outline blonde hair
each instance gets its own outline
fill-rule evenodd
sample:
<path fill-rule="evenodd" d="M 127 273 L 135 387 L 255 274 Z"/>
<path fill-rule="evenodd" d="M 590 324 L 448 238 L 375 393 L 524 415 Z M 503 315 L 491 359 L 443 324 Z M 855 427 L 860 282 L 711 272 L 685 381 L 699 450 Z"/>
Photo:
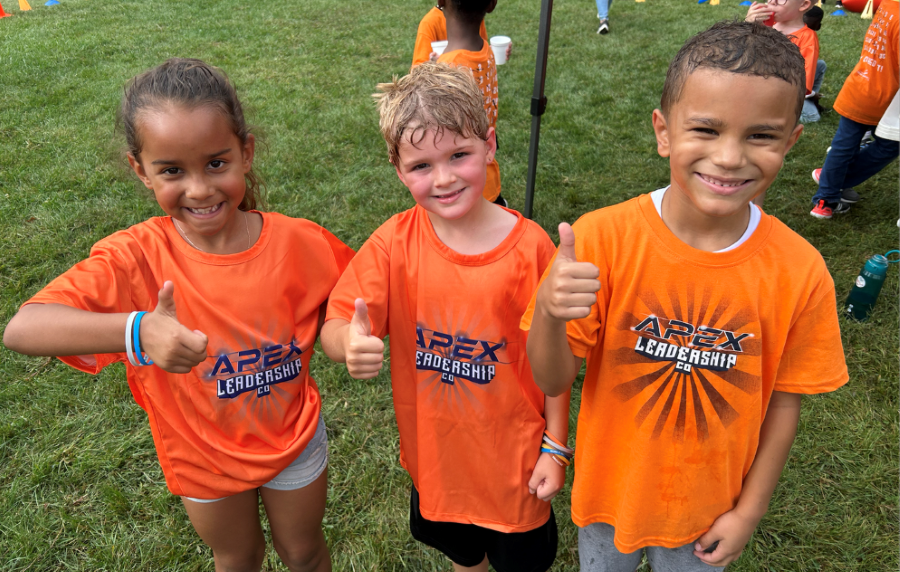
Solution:
<path fill-rule="evenodd" d="M 416 67 L 407 75 L 399 79 L 395 76 L 392 82 L 377 84 L 378 93 L 373 94 L 380 114 L 379 126 L 387 145 L 390 160 L 393 165 L 399 165 L 399 147 L 409 129 L 409 140 L 414 146 L 420 142 L 427 131 L 433 129 L 440 135 L 445 130 L 464 137 L 477 137 L 486 141 L 490 125 L 484 107 L 482 94 L 469 68 L 440 63 L 426 62 Z"/>

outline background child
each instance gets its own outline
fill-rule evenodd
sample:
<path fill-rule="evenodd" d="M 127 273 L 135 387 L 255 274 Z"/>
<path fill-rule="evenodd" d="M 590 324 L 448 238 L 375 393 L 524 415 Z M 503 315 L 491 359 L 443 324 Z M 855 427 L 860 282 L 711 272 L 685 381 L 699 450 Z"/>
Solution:
<path fill-rule="evenodd" d="M 489 561 L 498 572 L 544 571 L 550 568 L 556 553 L 558 531 L 549 501 L 561 488 L 570 451 L 566 447 L 569 397 L 546 398 L 533 382 L 518 321 L 554 250 L 551 240 L 537 224 L 485 200 L 481 193 L 494 150 L 493 132 L 482 109 L 482 96 L 468 69 L 427 62 L 400 80 L 379 86 L 380 123 L 392 164 L 418 205 L 389 219 L 365 242 L 332 293 L 322 334 L 323 349 L 333 360 L 346 363 L 351 376 L 362 380 L 374 377 L 382 366 L 385 336 L 390 335 L 392 392 L 400 437 L 401 463 L 412 478 L 410 529 L 415 538 L 445 553 L 454 563 L 454 570 L 487 570 Z M 540 452 L 544 437 L 558 445 L 559 456 Z"/>
<path fill-rule="evenodd" d="M 846 80 L 834 103 L 834 109 L 840 116 L 838 127 L 822 168 L 813 171 L 813 179 L 820 185 L 812 199 L 814 206 L 810 214 L 816 218 L 829 219 L 835 214 L 847 213 L 858 197 L 854 191 L 849 201 L 842 199 L 844 191 L 853 188 L 878 172 L 899 155 L 898 143 L 875 135 L 873 142 L 860 149 L 860 144 L 866 131 L 873 131 L 897 92 L 900 84 L 900 57 L 897 52 L 900 39 L 900 4 L 895 0 L 885 0 L 875 14 L 866 34 L 860 59 Z"/>
<path fill-rule="evenodd" d="M 468 67 L 472 72 L 482 94 L 483 106 L 491 128 L 496 131 L 498 108 L 498 93 L 497 72 L 492 49 L 487 41 L 479 36 L 478 31 L 483 24 L 484 16 L 495 8 L 497 0 L 438 0 L 438 5 L 443 9 L 447 22 L 448 44 L 443 54 L 438 58 L 439 62 Z M 484 187 L 484 196 L 488 200 L 504 206 L 509 205 L 501 196 L 501 187 L 499 165 L 495 156 L 488 166 L 487 181 Z"/>
<path fill-rule="evenodd" d="M 421 20 L 418 26 L 411 68 L 429 60 L 436 61 L 438 55 L 434 52 L 430 43 L 447 40 L 447 34 L 446 19 L 440 6 L 433 6 Z M 483 19 L 479 31 L 479 36 L 488 43 L 488 37 Z"/>
<path fill-rule="evenodd" d="M 821 117 L 817 104 L 819 100 L 818 96 L 827 66 L 823 60 L 819 59 L 819 43 L 817 33 L 805 24 L 804 14 L 814 6 L 812 0 L 772 0 L 767 3 L 753 3 L 748 10 L 746 21 L 762 23 L 774 17 L 773 28 L 788 36 L 799 49 L 804 59 L 806 75 L 806 96 L 800 118 L 801 123 L 817 122 Z"/>
<path fill-rule="evenodd" d="M 308 221 L 254 211 L 259 201 L 259 184 L 252 171 L 255 141 L 247 126 L 233 86 L 221 72 L 199 60 L 173 59 L 134 78 L 126 89 L 119 114 L 128 145 L 128 162 L 168 216 L 154 218 L 105 238 L 93 247 L 90 257 L 71 268 L 26 302 L 4 331 L 4 342 L 9 349 L 31 355 L 59 356 L 63 362 L 94 375 L 113 362 L 126 362 L 127 379 L 135 399 L 146 412 L 169 491 L 182 497 L 188 516 L 201 538 L 212 548 L 217 570 L 259 570 L 266 550 L 257 507 L 261 495 L 269 518 L 275 549 L 291 571 L 326 571 L 332 569 L 321 525 L 326 499 L 327 443 L 318 390 L 307 370 L 328 294 L 354 252 L 324 229 Z M 304 247 L 304 257 L 295 255 L 299 244 Z"/>
<path fill-rule="evenodd" d="M 687 41 L 669 66 L 659 109 L 652 114 L 660 155 L 670 158 L 670 187 L 583 216 L 573 227 L 560 224 L 560 248 L 521 324 L 531 330 L 527 344 L 535 381 L 550 396 L 569 389 L 585 358 L 587 365 L 578 424 L 576 470 L 572 498 L 572 518 L 579 527 L 581 571 L 634 571 L 645 548 L 653 570 L 707 571 L 737 559 L 765 512 L 793 442 L 800 411 L 800 394 L 832 391 L 846 382 L 833 283 L 821 256 L 808 242 L 749 202 L 771 184 L 803 127 L 797 124 L 804 93 L 803 63 L 795 47 L 780 33 L 756 24 L 723 22 Z"/>

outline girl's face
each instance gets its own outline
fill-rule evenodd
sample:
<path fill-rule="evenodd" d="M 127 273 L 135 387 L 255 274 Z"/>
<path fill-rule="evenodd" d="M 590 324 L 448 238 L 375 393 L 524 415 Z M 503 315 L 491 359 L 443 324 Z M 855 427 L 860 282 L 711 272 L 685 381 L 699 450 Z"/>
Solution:
<path fill-rule="evenodd" d="M 138 159 L 129 154 L 129 163 L 146 187 L 152 191 L 161 208 L 180 223 L 183 232 L 193 240 L 206 244 L 197 244 L 203 251 L 213 251 L 233 237 L 243 236 L 246 221 L 237 223 L 235 215 L 246 193 L 245 175 L 251 169 L 254 152 L 254 138 L 250 134 L 244 143 L 234 134 L 229 123 L 217 109 L 207 106 L 192 109 L 172 105 L 143 113 L 136 121 L 143 147 Z"/>

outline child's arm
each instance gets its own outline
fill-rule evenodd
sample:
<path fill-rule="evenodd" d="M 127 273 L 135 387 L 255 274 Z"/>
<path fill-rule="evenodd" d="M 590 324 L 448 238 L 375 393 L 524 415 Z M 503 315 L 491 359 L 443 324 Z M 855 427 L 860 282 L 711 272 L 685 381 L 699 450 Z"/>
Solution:
<path fill-rule="evenodd" d="M 772 15 L 773 11 L 766 3 L 753 2 L 748 10 L 745 21 L 761 23 L 768 19 Z"/>
<path fill-rule="evenodd" d="M 709 566 L 723 566 L 737 559 L 741 554 L 754 530 L 767 511 L 770 500 L 786 462 L 795 437 L 800 414 L 801 395 L 776 391 L 772 395 L 760 433 L 759 445 L 752 465 L 744 481 L 740 497 L 735 508 L 717 518 L 710 529 L 695 544 L 694 554 Z M 718 546 L 710 553 L 703 552 L 716 542 Z"/>
<path fill-rule="evenodd" d="M 8 349 L 28 355 L 65 356 L 125 352 L 125 331 L 129 313 L 106 313 L 92 312 L 58 304 L 28 304 L 14 316 L 5 329 L 3 340 Z M 159 368 L 172 373 L 186 373 L 206 359 L 207 336 L 198 330 L 191 331 L 177 321 L 173 282 L 166 282 L 159 292 L 157 308 L 145 315 L 140 324 L 140 340 L 142 348 Z"/>
<path fill-rule="evenodd" d="M 584 318 L 590 314 L 591 306 L 597 302 L 596 292 L 600 289 L 599 271 L 593 263 L 577 261 L 575 250 L 575 237 L 570 225 L 563 223 L 559 224 L 560 245 L 551 269 L 538 290 L 532 324 L 527 343 L 527 351 L 535 381 L 544 393 L 550 396 L 557 396 L 569 390 L 581 366 L 582 359 L 573 354 L 568 344 L 566 322 L 573 319 Z"/>
<path fill-rule="evenodd" d="M 342 319 L 332 319 L 327 321 L 322 328 L 320 339 L 323 350 L 328 357 L 337 363 L 346 363 L 348 371 L 354 379 L 370 379 L 376 377 L 382 366 L 384 350 L 384 342 L 376 336 L 371 335 L 371 323 L 369 319 L 367 305 L 363 299 L 359 298 L 355 302 L 355 311 L 350 323 Z"/>
<path fill-rule="evenodd" d="M 555 497 L 565 482 L 565 467 L 560 465 L 549 453 L 541 453 L 535 466 L 528 485 L 530 494 L 536 494 L 540 500 L 548 501 Z M 567 391 L 558 397 L 545 397 L 544 411 L 547 431 L 562 445 L 567 446 L 568 436 L 568 425 L 571 391 Z"/>

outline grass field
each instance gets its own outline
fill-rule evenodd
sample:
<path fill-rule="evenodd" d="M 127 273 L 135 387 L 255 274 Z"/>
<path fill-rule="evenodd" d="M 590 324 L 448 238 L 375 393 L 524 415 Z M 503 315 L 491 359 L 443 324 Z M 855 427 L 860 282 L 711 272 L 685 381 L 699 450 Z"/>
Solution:
<path fill-rule="evenodd" d="M 113 134 L 114 113 L 125 80 L 173 55 L 199 57 L 223 68 L 232 77 L 266 144 L 255 165 L 268 184 L 269 209 L 317 221 L 356 249 L 384 219 L 414 204 L 388 164 L 371 98 L 376 83 L 407 71 L 418 21 L 430 6 L 429 0 L 304 0 L 160 2 L 73 0 L 23 13 L 9 0 L 3 6 L 15 16 L 0 21 L 0 321 L 4 325 L 19 305 L 59 273 L 86 256 L 95 240 L 162 212 L 123 167 L 121 144 Z M 166 491 L 143 411 L 132 400 L 120 366 L 91 378 L 50 359 L 26 358 L 0 348 L 0 571 L 91 570 L 213 570 L 211 555 L 193 531 L 178 500 Z M 733 571 L 869 571 L 898 569 L 898 275 L 893 266 L 879 303 L 868 324 L 840 321 L 851 382 L 834 394 L 805 398 L 800 432 L 770 510 Z M 611 12 L 612 34 L 598 37 L 592 0 L 555 2 L 546 92 L 550 103 L 543 122 L 534 218 L 555 238 L 556 223 L 663 186 L 668 182 L 667 162 L 657 156 L 649 115 L 657 103 L 667 63 L 685 39 L 717 20 L 743 14 L 736 0 L 709 7 L 690 0 L 616 1 Z M 323 392 L 331 449 L 329 505 L 324 526 L 336 570 L 448 570 L 442 556 L 413 542 L 406 527 L 409 478 L 399 466 L 397 437 L 387 376 L 359 383 L 319 354 L 311 368 Z M 826 222 L 810 218 L 811 169 L 820 166 L 838 121 L 833 111 L 805 130 L 768 195 L 766 207 L 823 252 L 842 302 L 866 256 L 898 247 L 898 171 L 896 163 L 857 189 L 865 197 L 849 214 Z M 500 135 L 504 193 L 513 207 L 522 209 L 539 7 L 538 0 L 503 0 L 487 21 L 488 33 L 512 36 L 514 55 L 500 70 Z M 828 69 L 823 89 L 828 107 L 858 58 L 867 23 L 853 15 L 826 19 L 819 38 Z M 577 571 L 577 550 L 567 488 L 554 502 L 562 533 L 556 570 Z M 272 550 L 265 569 L 285 570 Z"/>

